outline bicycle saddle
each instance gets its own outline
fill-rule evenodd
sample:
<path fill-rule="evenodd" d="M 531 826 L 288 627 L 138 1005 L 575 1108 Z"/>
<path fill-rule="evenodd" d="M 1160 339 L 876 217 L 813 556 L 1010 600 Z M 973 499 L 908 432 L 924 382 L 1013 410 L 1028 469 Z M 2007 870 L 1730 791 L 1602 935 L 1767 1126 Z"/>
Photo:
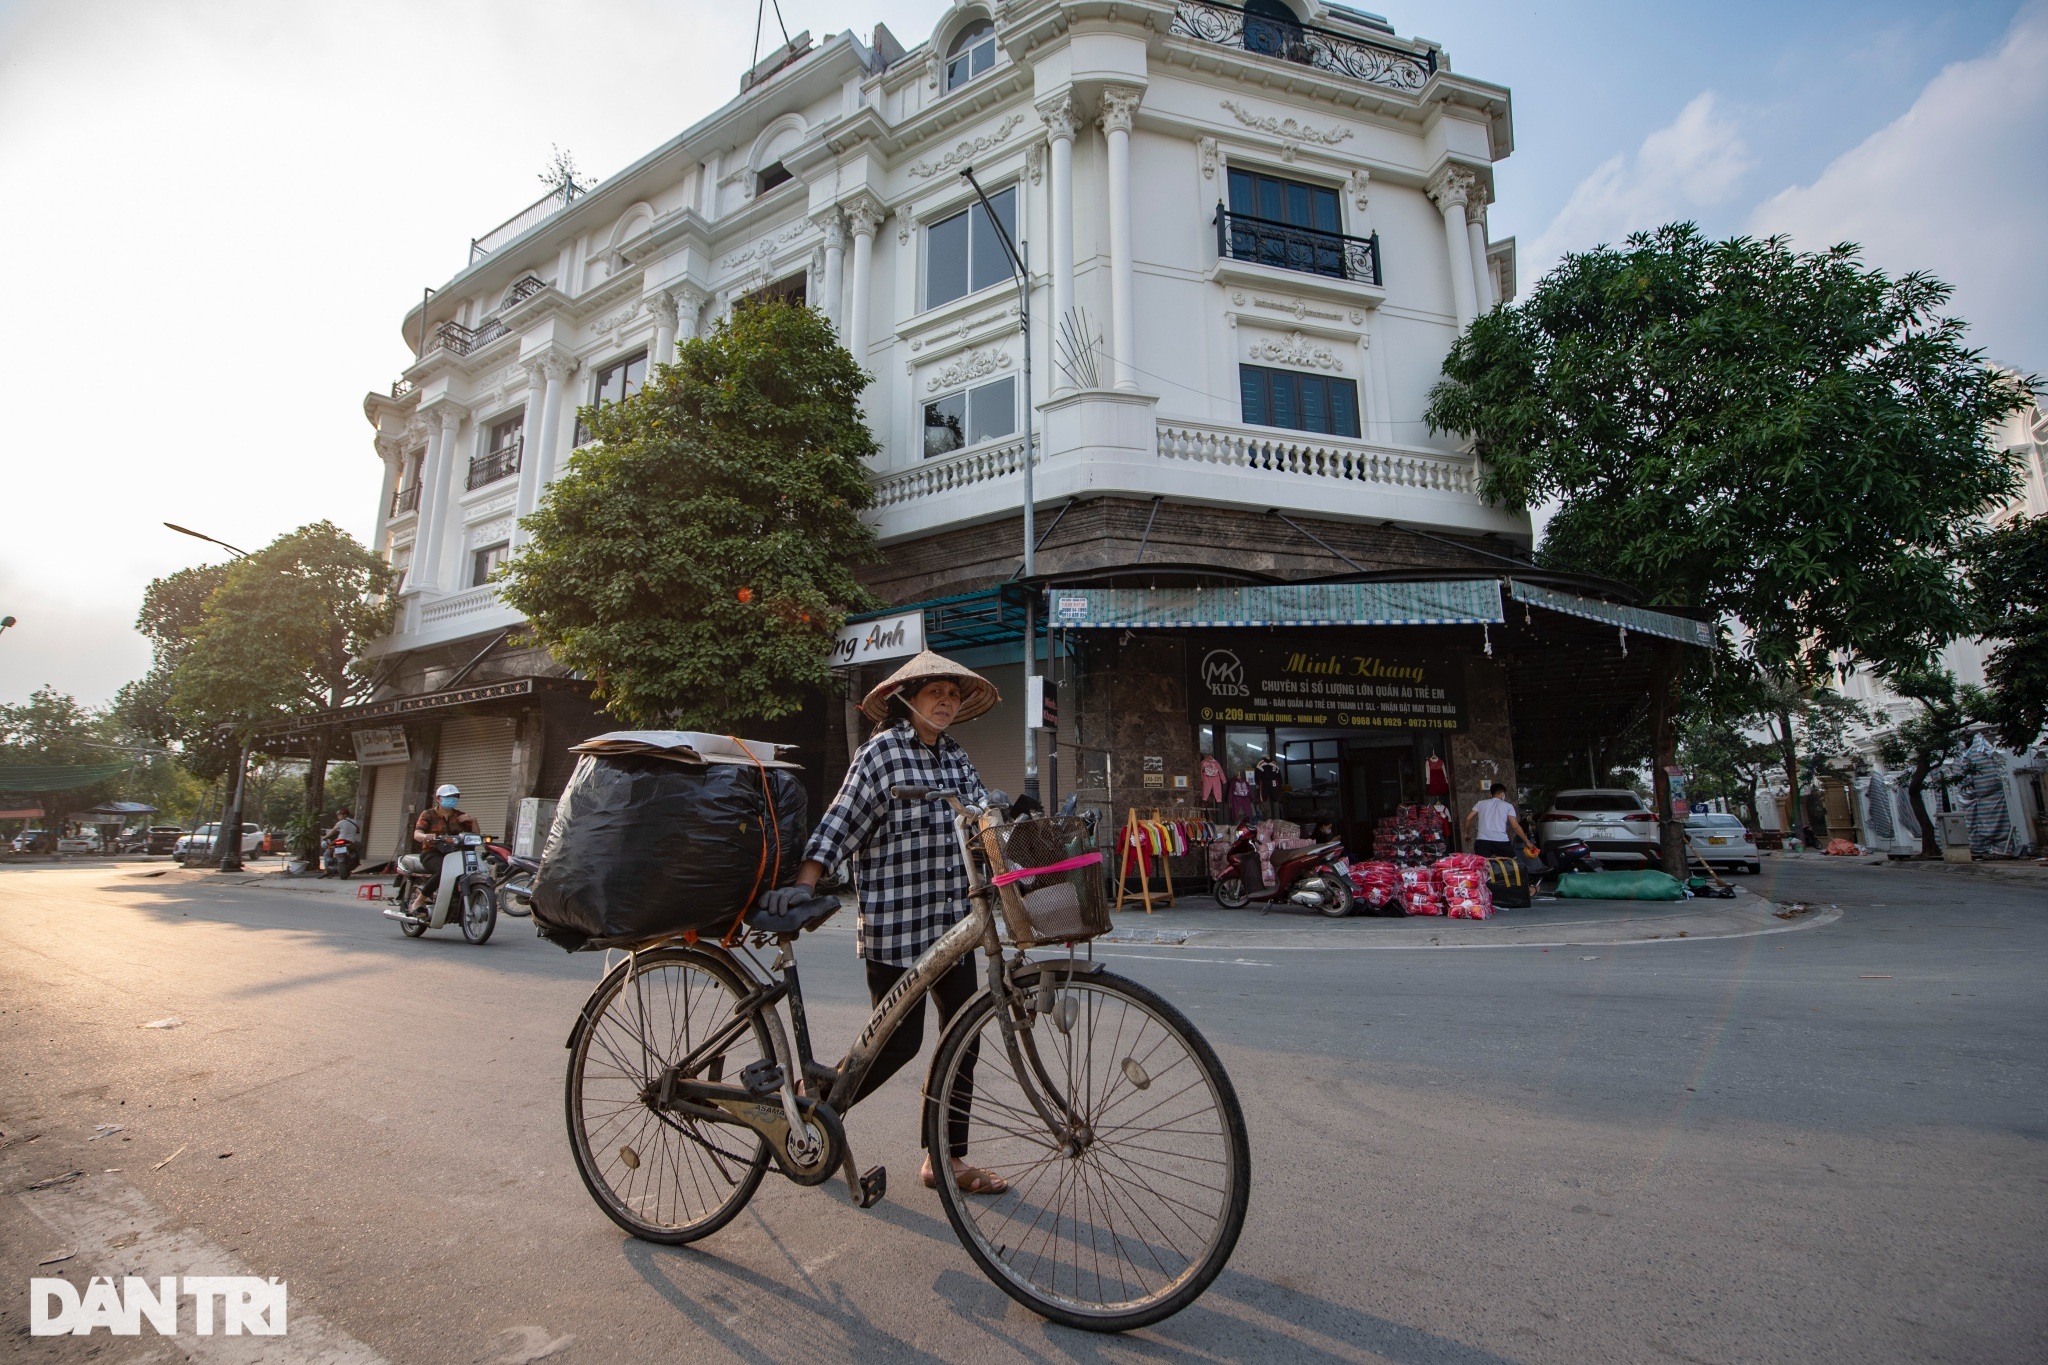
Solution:
<path fill-rule="evenodd" d="M 744 921 L 752 929 L 771 934 L 792 934 L 817 928 L 839 910 L 840 903 L 836 896 L 821 895 L 798 903 L 783 913 L 770 912 L 758 903 L 748 911 Z"/>

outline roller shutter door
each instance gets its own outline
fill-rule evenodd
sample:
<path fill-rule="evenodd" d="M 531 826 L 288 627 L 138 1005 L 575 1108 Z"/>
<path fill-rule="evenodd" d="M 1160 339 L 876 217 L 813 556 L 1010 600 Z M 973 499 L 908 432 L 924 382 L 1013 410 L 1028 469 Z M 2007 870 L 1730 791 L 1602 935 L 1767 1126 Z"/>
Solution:
<path fill-rule="evenodd" d="M 517 724 L 516 718 L 491 716 L 459 716 L 443 722 L 434 787 L 453 782 L 462 791 L 461 808 L 475 817 L 485 835 L 500 839 L 507 834 L 507 810 Z"/>
<path fill-rule="evenodd" d="M 364 862 L 373 866 L 394 857 L 401 849 L 405 794 L 405 780 L 408 764 L 401 762 L 370 767 L 365 785 L 370 793 L 368 821 L 365 831 Z"/>

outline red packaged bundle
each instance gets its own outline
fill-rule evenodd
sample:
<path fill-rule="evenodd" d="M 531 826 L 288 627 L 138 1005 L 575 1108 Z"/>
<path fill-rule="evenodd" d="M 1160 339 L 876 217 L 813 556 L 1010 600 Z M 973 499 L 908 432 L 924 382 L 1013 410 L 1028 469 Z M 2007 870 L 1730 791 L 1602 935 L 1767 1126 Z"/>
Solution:
<path fill-rule="evenodd" d="M 1485 871 L 1456 868 L 1443 870 L 1442 877 L 1448 917 L 1455 918 L 1488 919 L 1494 910 Z"/>
<path fill-rule="evenodd" d="M 1353 864 L 1350 869 L 1350 877 L 1355 897 L 1376 910 L 1401 898 L 1402 887 L 1399 868 L 1389 862 L 1372 861 Z"/>
<path fill-rule="evenodd" d="M 1405 867 L 1400 869 L 1402 903 L 1408 915 L 1444 915 L 1445 908 L 1441 893 L 1441 886 L 1436 869 L 1428 867 Z"/>
<path fill-rule="evenodd" d="M 1476 854 L 1451 854 L 1437 860 L 1434 866 L 1439 870 L 1447 872 L 1452 870 L 1485 872 L 1487 861 L 1484 857 Z"/>

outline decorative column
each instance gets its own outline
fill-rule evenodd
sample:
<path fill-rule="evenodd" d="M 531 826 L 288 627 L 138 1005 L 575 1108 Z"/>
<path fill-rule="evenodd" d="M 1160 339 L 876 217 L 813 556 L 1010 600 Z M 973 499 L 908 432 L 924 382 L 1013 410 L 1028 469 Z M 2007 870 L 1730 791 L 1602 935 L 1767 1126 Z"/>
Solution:
<path fill-rule="evenodd" d="M 1129 136 L 1143 91 L 1113 86 L 1104 91 L 1098 121 L 1107 138 L 1107 168 L 1111 265 L 1111 296 L 1112 352 L 1115 388 L 1122 390 L 1136 390 Z"/>
<path fill-rule="evenodd" d="M 704 307 L 710 300 L 710 294 L 692 284 L 684 284 L 671 289 L 670 294 L 676 303 L 677 313 L 677 343 L 694 339 L 699 335 L 699 318 Z"/>
<path fill-rule="evenodd" d="M 540 480 L 538 448 L 543 427 L 545 380 L 539 362 L 529 361 L 524 366 L 528 383 L 521 427 L 521 457 L 514 513 L 515 522 L 511 539 L 515 549 L 526 542 L 528 535 L 518 521 L 530 514 L 536 505 Z"/>
<path fill-rule="evenodd" d="M 535 504 L 540 493 L 553 480 L 554 466 L 562 422 L 562 410 L 566 381 L 573 369 L 573 363 L 566 357 L 551 353 L 538 358 L 532 365 L 544 383 L 535 477 Z"/>
<path fill-rule="evenodd" d="M 844 332 L 847 347 L 864 369 L 867 358 L 873 239 L 888 211 L 874 196 L 863 194 L 845 203 L 843 207 L 854 239 L 854 254 L 851 302 L 848 311 L 848 325 Z"/>
<path fill-rule="evenodd" d="M 375 439 L 375 447 L 384 466 L 371 548 L 372 552 L 389 558 L 389 526 L 394 498 L 403 476 L 404 454 L 403 442 L 399 438 L 380 434 Z"/>
<path fill-rule="evenodd" d="M 1486 210 L 1490 202 L 1490 195 L 1484 183 L 1476 183 L 1468 193 L 1465 211 L 1469 248 L 1472 260 L 1476 306 L 1479 313 L 1491 311 L 1498 301 L 1494 296 L 1487 250 Z"/>
<path fill-rule="evenodd" d="M 426 411 L 429 439 L 408 588 L 423 591 L 441 590 L 441 562 L 447 541 L 446 523 L 459 503 L 452 493 L 458 465 L 458 435 L 466 412 L 456 404 L 441 402 Z"/>
<path fill-rule="evenodd" d="M 673 363 L 675 356 L 677 321 L 677 304 L 670 291 L 660 290 L 646 297 L 645 303 L 656 324 L 655 337 L 650 355 L 649 377 L 655 364 Z"/>
<path fill-rule="evenodd" d="M 1074 310 L 1074 254 L 1072 163 L 1073 144 L 1082 120 L 1071 94 L 1063 94 L 1037 110 L 1049 133 L 1050 146 L 1048 214 L 1051 239 L 1052 336 L 1057 337 Z M 1073 388 L 1073 380 L 1055 364 L 1055 387 L 1062 390 Z"/>
<path fill-rule="evenodd" d="M 823 311 L 844 339 L 846 333 L 842 309 L 845 233 L 844 219 L 836 206 L 814 219 L 822 230 L 825 255 L 822 289 Z"/>
<path fill-rule="evenodd" d="M 1450 164 L 1438 172 L 1427 185 L 1427 193 L 1437 204 L 1442 215 L 1449 262 L 1449 270 L 1458 329 L 1462 333 L 1476 317 L 1477 305 L 1470 242 L 1464 210 L 1477 179 L 1469 169 Z"/>

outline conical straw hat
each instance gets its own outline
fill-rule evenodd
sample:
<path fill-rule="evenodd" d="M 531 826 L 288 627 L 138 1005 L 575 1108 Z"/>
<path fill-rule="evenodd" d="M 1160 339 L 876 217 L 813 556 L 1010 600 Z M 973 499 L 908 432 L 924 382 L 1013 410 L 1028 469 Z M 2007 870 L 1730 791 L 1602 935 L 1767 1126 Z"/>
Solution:
<path fill-rule="evenodd" d="M 974 719 L 992 709 L 1000 699 L 997 688 L 985 678 L 969 669 L 928 649 L 915 656 L 867 694 L 862 704 L 862 712 L 878 724 L 888 719 L 888 701 L 910 684 L 935 679 L 953 680 L 960 689 L 962 700 L 955 723 Z"/>

